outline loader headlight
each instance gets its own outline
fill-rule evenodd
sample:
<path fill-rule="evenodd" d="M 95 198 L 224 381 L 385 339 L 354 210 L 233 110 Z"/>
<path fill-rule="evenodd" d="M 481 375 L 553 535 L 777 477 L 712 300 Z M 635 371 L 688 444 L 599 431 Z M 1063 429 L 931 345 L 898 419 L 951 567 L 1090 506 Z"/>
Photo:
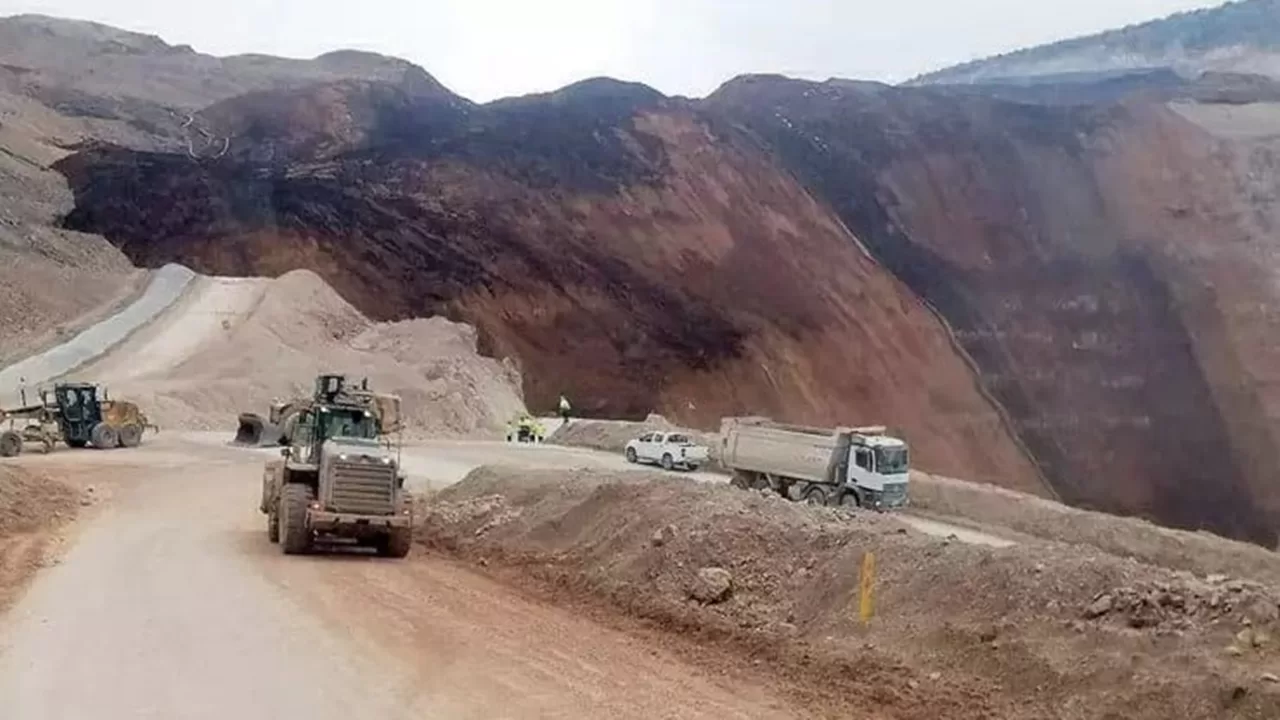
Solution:
<path fill-rule="evenodd" d="M 382 457 L 381 460 L 382 464 L 386 465 L 390 465 L 392 462 L 391 458 L 387 457 Z"/>
<path fill-rule="evenodd" d="M 342 453 L 338 455 L 338 459 L 341 461 L 346 461 L 350 458 L 349 457 L 346 453 Z"/>

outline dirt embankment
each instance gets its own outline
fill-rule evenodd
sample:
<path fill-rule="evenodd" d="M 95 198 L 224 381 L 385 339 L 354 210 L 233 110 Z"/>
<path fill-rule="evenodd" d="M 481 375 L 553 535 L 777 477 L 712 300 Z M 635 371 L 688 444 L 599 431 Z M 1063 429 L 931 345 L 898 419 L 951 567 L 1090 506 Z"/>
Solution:
<path fill-rule="evenodd" d="M 12 467 L 0 466 L 0 610 L 6 610 L 25 586 L 25 582 L 48 558 L 55 531 L 65 523 L 73 519 L 79 506 L 78 491 L 51 477 Z"/>
<path fill-rule="evenodd" d="M 887 517 L 815 509 L 755 493 L 664 478 L 651 472 L 609 475 L 482 468 L 432 500 L 426 520 L 425 543 L 472 560 L 530 589 L 617 619 L 732 648 L 757 663 L 770 663 L 795 690 L 832 715 L 896 718 L 1272 718 L 1280 711 L 1280 690 L 1269 680 L 1280 667 L 1273 639 L 1278 615 L 1276 590 L 1250 580 L 1202 579 L 1066 544 L 1047 543 L 1002 549 L 968 546 L 914 534 Z M 867 551 L 876 554 L 875 617 L 866 627 L 857 622 L 859 568 Z"/>
<path fill-rule="evenodd" d="M 438 317 L 389 323 L 373 322 L 355 309 L 314 273 L 296 270 L 276 279 L 201 278 L 189 295 L 168 314 L 101 361 L 72 373 L 77 378 L 109 383 L 113 395 L 139 402 L 161 427 L 233 431 L 238 413 L 255 412 L 265 415 L 272 400 L 310 395 L 316 374 L 338 372 L 368 378 L 373 389 L 399 395 L 409 433 L 433 436 L 498 436 L 508 419 L 523 408 L 520 374 L 513 363 L 481 356 L 474 328 Z"/>

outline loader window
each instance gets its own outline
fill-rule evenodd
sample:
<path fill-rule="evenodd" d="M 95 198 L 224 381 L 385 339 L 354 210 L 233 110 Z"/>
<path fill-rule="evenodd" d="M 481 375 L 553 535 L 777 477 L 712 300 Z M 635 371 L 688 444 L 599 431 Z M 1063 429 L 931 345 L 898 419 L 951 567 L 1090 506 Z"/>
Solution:
<path fill-rule="evenodd" d="M 324 426 L 324 438 L 346 438 L 377 439 L 377 424 L 371 413 L 361 410 L 331 409 L 322 415 Z"/>

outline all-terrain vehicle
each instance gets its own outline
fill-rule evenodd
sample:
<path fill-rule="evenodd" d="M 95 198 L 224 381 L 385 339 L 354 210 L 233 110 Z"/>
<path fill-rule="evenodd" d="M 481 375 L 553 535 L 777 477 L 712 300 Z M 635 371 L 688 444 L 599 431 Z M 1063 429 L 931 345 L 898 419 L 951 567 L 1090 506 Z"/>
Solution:
<path fill-rule="evenodd" d="M 400 471 L 398 443 L 394 448 L 390 437 L 400 429 L 398 397 L 368 392 L 367 382 L 355 389 L 343 375 L 322 375 L 317 378 L 313 397 L 288 417 L 280 439 L 282 459 L 268 462 L 264 469 L 260 510 L 267 515 L 268 539 L 279 543 L 285 554 L 304 554 L 321 544 L 371 546 L 382 556 L 401 558 L 407 555 L 411 546 L 413 517 L 411 497 L 404 487 L 405 477 Z"/>
<path fill-rule="evenodd" d="M 48 453 L 60 442 L 72 448 L 91 446 L 96 449 L 131 448 L 141 444 L 145 429 L 158 430 L 133 402 L 109 400 L 105 389 L 91 383 L 61 383 L 48 390 L 40 390 L 40 404 L 0 412 L 0 456 L 11 457 L 21 453 L 26 443 L 39 444 Z"/>

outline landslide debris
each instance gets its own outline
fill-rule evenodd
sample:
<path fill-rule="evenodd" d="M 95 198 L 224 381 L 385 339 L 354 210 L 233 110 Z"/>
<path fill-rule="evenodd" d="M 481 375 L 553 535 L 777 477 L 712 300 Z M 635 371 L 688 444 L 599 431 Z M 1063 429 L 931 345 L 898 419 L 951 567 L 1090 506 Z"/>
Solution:
<path fill-rule="evenodd" d="M 475 561 L 534 592 L 614 617 L 726 647 L 773 668 L 836 716 L 984 718 L 1269 718 L 1280 712 L 1280 693 L 1262 677 L 1280 662 L 1271 639 L 1277 630 L 1274 586 L 1244 579 L 1196 578 L 1071 545 L 1046 542 L 1000 549 L 948 543 L 909 531 L 892 517 L 792 504 L 774 496 L 667 478 L 654 473 L 538 472 L 493 467 L 481 469 L 429 500 L 422 538 L 430 546 Z M 875 619 L 865 628 L 857 621 L 858 569 L 867 551 L 876 553 Z"/>

